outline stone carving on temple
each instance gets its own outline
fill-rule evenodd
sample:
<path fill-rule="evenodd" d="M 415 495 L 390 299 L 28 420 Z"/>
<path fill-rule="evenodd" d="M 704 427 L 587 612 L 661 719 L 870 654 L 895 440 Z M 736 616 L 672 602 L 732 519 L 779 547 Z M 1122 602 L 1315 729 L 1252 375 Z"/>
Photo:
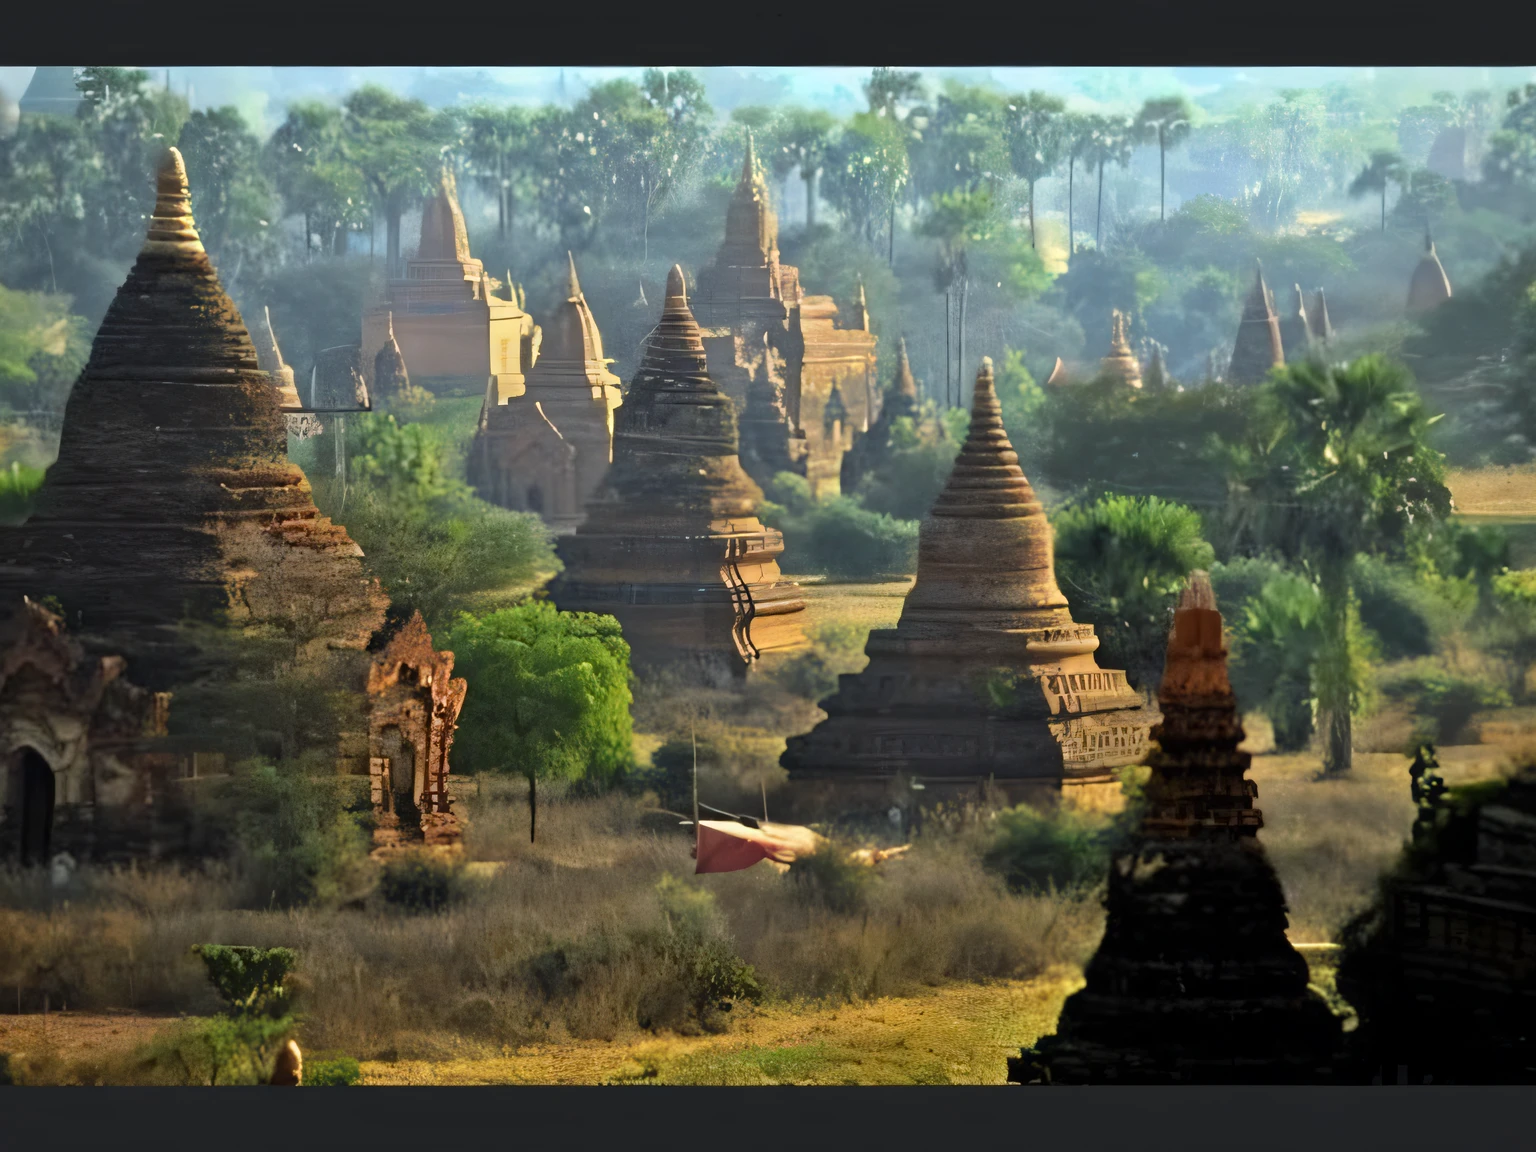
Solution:
<path fill-rule="evenodd" d="M 1114 309 L 1111 320 L 1111 337 L 1109 351 L 1100 363 L 1100 374 L 1112 376 L 1132 388 L 1141 389 L 1143 385 L 1140 363 L 1130 345 L 1128 334 L 1128 320 L 1123 312 Z"/>
<path fill-rule="evenodd" d="M 362 359 L 370 373 L 378 353 L 393 335 L 418 384 L 436 388 L 483 391 L 498 403 L 521 393 L 525 374 L 534 361 L 538 335 L 530 317 L 514 301 L 496 294 L 507 286 L 487 275 L 481 262 L 471 256 L 466 228 L 452 172 L 445 170 L 435 191 L 423 208 L 419 248 L 402 275 L 389 281 L 384 300 L 363 315 Z"/>
<path fill-rule="evenodd" d="M 1246 778 L 1251 756 L 1238 748 L 1245 738 L 1228 675 L 1222 620 L 1206 573 L 1192 573 L 1175 612 L 1159 694 L 1161 721 L 1153 731 L 1144 814 L 1131 843 L 1110 862 L 1104 938 L 1085 972 L 1087 986 L 1067 999 L 1054 1033 L 1009 1062 L 1009 1080 L 1025 1083 L 1293 1083 L 1326 1080 L 1334 1076 L 1342 1038 L 1340 1021 L 1310 985 L 1307 962 L 1288 941 L 1285 895 L 1256 835 L 1263 824 L 1255 784 Z"/>
<path fill-rule="evenodd" d="M 1412 275 L 1408 297 L 1407 309 L 1410 314 L 1423 315 L 1437 308 L 1452 296 L 1452 290 L 1448 277 L 1436 251 L 1435 244 L 1427 225 L 1424 240 L 1424 252 Z"/>
<path fill-rule="evenodd" d="M 612 461 L 614 414 L 623 402 L 619 379 L 609 371 L 598 326 L 580 286 L 573 257 L 568 253 L 569 268 L 566 297 L 544 331 L 540 354 L 527 373 L 523 393 L 497 403 L 487 394 L 469 459 L 469 479 L 483 498 L 510 509 L 539 513 L 558 534 L 574 531 Z"/>
<path fill-rule="evenodd" d="M 376 852 L 386 853 L 416 845 L 432 847 L 458 844 L 461 833 L 461 819 L 453 810 L 450 752 L 458 717 L 467 692 L 467 681 L 452 677 L 454 653 L 436 650 L 420 612 L 416 612 L 373 659 L 368 678 L 370 792 L 375 816 L 374 840 Z"/>
<path fill-rule="evenodd" d="M 620 620 L 636 666 L 686 665 L 719 682 L 740 676 L 761 656 L 802 645 L 801 616 L 805 606 L 799 588 L 779 575 L 782 534 L 757 520 L 761 491 L 740 466 L 736 419 L 731 402 L 709 379 L 700 331 L 688 305 L 682 269 L 674 266 L 669 275 L 661 320 L 646 344 L 643 359 L 616 417 L 613 463 L 587 507 L 586 521 L 556 544 L 565 569 L 550 586 L 550 596 L 561 609 L 610 613 Z"/>
<path fill-rule="evenodd" d="M 159 694 L 218 669 L 193 636 L 199 626 L 305 637 L 299 657 L 332 683 L 363 692 L 369 639 L 383 622 L 386 597 L 362 567 L 360 550 L 343 529 L 316 511 L 304 473 L 289 461 L 282 397 L 207 256 L 192 219 L 185 167 L 178 151 L 168 148 L 156 175 L 157 197 L 142 250 L 102 321 L 88 361 L 67 402 L 57 461 L 48 470 L 31 518 L 19 528 L 0 530 L 0 619 L 29 611 L 25 604 L 53 597 L 87 668 L 104 658 L 122 658 L 134 685 Z M 344 733 L 338 758 L 361 771 L 361 719 Z M 43 723 L 13 700 L 2 722 L 11 729 Z M 55 816 L 57 833 L 77 825 L 67 789 Z M 91 856 L 91 836 L 81 831 L 80 842 L 61 845 L 81 860 Z M 99 795 L 93 820 L 98 828 L 109 822 Z"/>
<path fill-rule="evenodd" d="M 1262 268 L 1256 260 L 1255 281 L 1245 302 L 1226 378 L 1232 384 L 1256 384 L 1263 381 L 1271 369 L 1283 366 L 1285 361 L 1278 317 L 1275 312 L 1271 295 L 1263 277 Z"/>
<path fill-rule="evenodd" d="M 920 527 L 917 576 L 895 628 L 872 630 L 865 650 L 870 660 L 863 672 L 840 676 L 837 693 L 820 703 L 828 717 L 809 733 L 791 737 L 781 760 L 802 803 L 886 808 L 911 802 L 910 783 L 921 783 L 930 801 L 976 793 L 990 784 L 1012 800 L 1053 800 L 1068 788 L 1117 787 L 1113 770 L 1140 761 L 1156 714 L 1129 685 L 1123 671 L 1099 668 L 1093 655 L 1099 643 L 1092 626 L 1075 622 L 1055 578 L 1051 528 L 1003 427 L 990 359 L 984 359 L 976 380 L 969 432 L 945 487 Z"/>

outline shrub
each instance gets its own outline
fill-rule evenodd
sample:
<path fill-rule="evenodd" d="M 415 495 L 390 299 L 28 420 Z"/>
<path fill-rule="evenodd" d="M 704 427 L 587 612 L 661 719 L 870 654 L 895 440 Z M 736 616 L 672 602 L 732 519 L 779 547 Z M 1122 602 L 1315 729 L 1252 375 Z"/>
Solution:
<path fill-rule="evenodd" d="M 1507 690 L 1491 676 L 1480 672 L 1450 668 L 1431 661 L 1421 661 L 1396 673 L 1383 684 L 1383 690 L 1388 696 L 1409 702 L 1427 723 L 1416 736 L 1435 743 L 1454 744 L 1463 738 L 1474 715 L 1484 709 L 1509 706 L 1511 701 Z"/>
<path fill-rule="evenodd" d="M 734 1000 L 760 1001 L 765 993 L 754 969 L 734 952 L 726 932 L 726 924 L 711 892 L 690 885 L 669 873 L 660 877 L 655 890 L 667 924 L 667 936 L 662 950 L 681 978 L 690 1009 L 697 1020 L 707 1027 L 718 1024 L 714 1012 L 729 1011 Z"/>
<path fill-rule="evenodd" d="M 296 953 L 287 947 L 265 948 L 208 944 L 199 944 L 190 950 L 204 962 L 210 980 L 232 1014 L 280 1016 L 285 1012 L 289 998 L 283 982 L 297 961 Z"/>
<path fill-rule="evenodd" d="M 872 885 L 877 880 L 872 870 L 851 860 L 844 846 L 835 843 L 822 846 L 821 850 L 811 855 L 797 858 L 791 863 L 788 875 L 803 898 L 837 913 L 845 915 L 863 911 L 867 905 Z"/>
<path fill-rule="evenodd" d="M 18 525 L 24 522 L 31 513 L 35 496 L 43 481 L 46 470 L 39 468 L 26 467 L 14 460 L 8 469 L 0 470 L 0 525 Z"/>
<path fill-rule="evenodd" d="M 386 903 L 410 912 L 439 912 L 462 900 L 465 893 L 462 862 L 455 860 L 447 860 L 435 854 L 414 852 L 391 860 L 384 867 L 380 882 L 380 891 Z"/>
<path fill-rule="evenodd" d="M 786 563 L 791 571 L 851 579 L 864 579 L 915 571 L 918 524 L 916 520 L 901 520 L 867 509 L 854 497 L 840 496 L 814 501 L 805 478 L 782 472 L 768 485 L 769 500 L 760 508 L 761 517 L 784 533 Z"/>
<path fill-rule="evenodd" d="M 1117 823 L 1063 806 L 1046 813 L 1026 804 L 998 813 L 992 841 L 982 856 L 987 867 L 1001 874 L 1012 891 L 1083 888 L 1096 885 L 1105 874 L 1118 830 Z"/>
<path fill-rule="evenodd" d="M 361 1083 L 361 1071 L 359 1061 L 346 1055 L 333 1058 L 323 1059 L 306 1058 L 303 1067 L 302 1085 L 307 1086 L 353 1086 Z"/>

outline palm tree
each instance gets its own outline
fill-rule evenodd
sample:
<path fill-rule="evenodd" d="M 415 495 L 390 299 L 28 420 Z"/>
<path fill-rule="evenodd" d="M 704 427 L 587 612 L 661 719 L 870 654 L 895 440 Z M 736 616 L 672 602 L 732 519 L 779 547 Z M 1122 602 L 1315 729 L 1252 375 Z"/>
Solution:
<path fill-rule="evenodd" d="M 1105 165 L 1110 161 L 1124 167 L 1129 161 L 1133 146 L 1131 123 L 1123 117 L 1090 117 L 1089 135 L 1084 150 L 1085 159 L 1098 170 L 1098 194 L 1095 227 L 1095 247 L 1102 247 L 1102 199 Z"/>
<path fill-rule="evenodd" d="M 467 159 L 471 173 L 482 186 L 496 195 L 498 211 L 498 237 L 504 239 L 512 232 L 514 203 L 514 178 L 531 145 L 532 119 L 527 110 L 514 105 L 500 107 L 481 105 L 471 109 L 466 119 L 467 141 Z"/>
<path fill-rule="evenodd" d="M 1074 232 L 1073 201 L 1075 161 L 1085 153 L 1092 132 L 1091 118 L 1067 112 L 1063 118 L 1063 148 L 1069 163 L 1069 174 L 1067 196 L 1067 254 L 1069 262 L 1074 250 Z"/>
<path fill-rule="evenodd" d="M 1149 142 L 1154 140 L 1158 143 L 1160 155 L 1160 221 L 1165 220 L 1166 154 L 1169 149 L 1177 147 L 1189 135 L 1194 109 L 1183 95 L 1147 100 L 1136 117 L 1135 125 L 1138 137 Z"/>
<path fill-rule="evenodd" d="M 1064 144 L 1063 123 L 1065 105 L 1062 100 L 1039 91 L 1032 91 L 1026 95 L 1012 98 L 1007 105 L 1008 117 L 1006 121 L 1011 163 L 1014 173 L 1026 182 L 1028 189 L 1029 230 L 1032 249 L 1036 246 L 1034 190 L 1036 182 L 1051 175 L 1059 163 Z"/>
<path fill-rule="evenodd" d="M 1368 356 L 1344 365 L 1300 362 L 1278 372 L 1264 387 L 1249 441 L 1231 455 L 1235 541 L 1255 551 L 1274 550 L 1315 577 L 1322 598 L 1321 643 L 1313 674 L 1325 743 L 1324 771 L 1330 775 L 1349 771 L 1352 760 L 1352 711 L 1363 689 L 1350 627 L 1353 600 L 1352 571 L 1357 555 L 1401 552 L 1414 536 L 1451 513 L 1443 457 L 1428 444 L 1428 428 L 1440 418 L 1429 416 L 1406 369 L 1380 356 Z"/>
<path fill-rule="evenodd" d="M 922 234 L 938 239 L 940 243 L 940 260 L 937 284 L 945 290 L 947 314 L 954 287 L 958 283 L 958 362 L 965 364 L 965 330 L 968 289 L 968 247 L 991 238 L 995 223 L 995 207 L 990 193 L 983 187 L 975 191 L 956 190 L 935 195 L 929 215 L 920 228 Z"/>
<path fill-rule="evenodd" d="M 806 189 L 806 230 L 813 230 L 816 223 L 817 181 L 831 146 L 836 129 L 836 121 L 830 114 L 820 109 L 790 108 L 783 113 L 779 125 L 780 146 L 797 164 Z"/>
<path fill-rule="evenodd" d="M 1385 214 L 1386 191 L 1389 182 L 1403 183 L 1405 170 L 1402 158 L 1396 151 L 1378 150 L 1372 152 L 1368 163 L 1353 180 L 1348 190 L 1351 197 L 1359 198 L 1367 194 L 1379 192 L 1381 209 L 1381 230 L 1385 232 Z"/>

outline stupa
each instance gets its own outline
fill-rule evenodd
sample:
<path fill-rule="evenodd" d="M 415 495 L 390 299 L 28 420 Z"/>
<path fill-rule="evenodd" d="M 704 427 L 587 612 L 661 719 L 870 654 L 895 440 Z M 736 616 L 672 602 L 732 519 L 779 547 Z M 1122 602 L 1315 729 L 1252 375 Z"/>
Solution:
<path fill-rule="evenodd" d="M 1308 964 L 1288 941 L 1285 894 L 1256 837 L 1262 823 L 1255 784 L 1246 779 L 1250 755 L 1238 749 L 1245 736 L 1228 677 L 1222 620 L 1206 573 L 1192 573 L 1175 613 L 1159 695 L 1162 719 L 1154 730 L 1144 816 L 1131 845 L 1111 863 L 1104 939 L 1086 970 L 1086 986 L 1066 1001 L 1054 1034 L 1009 1063 L 1009 1080 L 1026 1083 L 1297 1083 L 1329 1079 L 1338 1054 L 1341 1023 L 1309 985 Z"/>
<path fill-rule="evenodd" d="M 373 358 L 370 394 L 376 402 L 386 405 L 401 394 L 410 384 L 408 367 L 394 333 L 392 312 L 386 319 L 386 339 Z"/>
<path fill-rule="evenodd" d="M 805 434 L 791 425 L 784 400 L 785 386 L 765 331 L 760 354 L 753 363 L 751 382 L 747 389 L 745 406 L 739 422 L 741 464 L 748 474 L 759 485 L 766 487 L 781 472 L 797 472 L 806 453 Z"/>
<path fill-rule="evenodd" d="M 916 423 L 921 417 L 916 381 L 911 370 L 904 336 L 899 340 L 896 372 L 880 406 L 880 413 L 866 434 L 856 439 L 852 447 L 844 456 L 842 464 L 841 487 L 844 492 L 853 493 L 863 475 L 877 467 L 889 457 L 892 429 L 897 420 L 904 417 Z"/>
<path fill-rule="evenodd" d="M 487 393 L 469 460 L 469 478 L 484 499 L 511 509 L 538 512 L 557 533 L 573 532 L 585 514 L 585 504 L 593 497 L 612 460 L 615 410 L 623 403 L 619 379 L 609 371 L 598 326 L 581 289 L 573 257 L 570 253 L 566 297 L 545 331 L 538 360 L 527 372 L 524 393 L 503 401 Z"/>
<path fill-rule="evenodd" d="M 77 85 L 76 68 L 68 66 L 40 66 L 35 69 L 32 77 L 18 104 L 20 117 L 49 116 L 71 119 L 75 117 L 84 97 Z"/>
<path fill-rule="evenodd" d="M 367 643 L 383 621 L 386 598 L 362 568 L 360 551 L 344 530 L 317 512 L 304 474 L 288 461 L 281 387 L 261 365 L 247 329 L 220 284 L 192 220 L 185 167 L 179 151 L 168 149 L 157 172 L 157 196 L 143 248 L 98 329 L 88 363 L 68 398 L 57 460 L 47 473 L 32 518 L 22 527 L 0 532 L 0 616 L 29 613 L 28 603 L 55 598 L 79 667 L 121 660 L 116 671 L 140 689 L 162 695 L 216 668 L 215 657 L 191 639 L 184 625 L 208 625 L 300 638 L 298 657 L 338 687 L 364 688 Z M 89 717 L 74 715 L 90 701 L 0 694 L 0 714 L 11 733 L 31 732 L 32 748 L 53 771 L 57 786 L 59 828 L 77 829 L 66 848 L 78 857 L 110 855 L 111 811 L 156 793 L 142 766 L 93 756 L 87 741 L 45 738 L 44 733 L 89 732 Z M 355 769 L 362 751 L 348 743 L 341 755 Z"/>
<path fill-rule="evenodd" d="M 1292 302 L 1288 308 L 1281 323 L 1282 345 L 1292 358 L 1306 358 L 1315 342 L 1303 294 L 1299 284 L 1294 284 Z"/>
<path fill-rule="evenodd" d="M 1426 226 L 1424 244 L 1424 254 L 1415 269 L 1410 284 L 1407 307 L 1410 314 L 1421 315 L 1432 311 L 1451 297 L 1452 291 L 1447 275 L 1439 259 L 1431 233 Z"/>
<path fill-rule="evenodd" d="M 861 673 L 840 676 L 837 693 L 820 703 L 828 717 L 808 734 L 791 737 L 781 761 L 807 808 L 822 803 L 878 808 L 911 801 L 911 782 L 923 784 L 926 799 L 940 800 L 993 784 L 1013 800 L 1050 800 L 1068 786 L 1111 783 L 1114 769 L 1140 761 L 1155 714 L 1128 684 L 1123 671 L 1100 669 L 1092 656 L 1099 643 L 1092 626 L 1075 623 L 1055 579 L 1051 528 L 1003 428 L 990 359 L 984 359 L 976 381 L 969 432 L 946 485 L 920 529 L 917 577 L 895 629 L 874 629 L 865 648 L 870 662 Z"/>
<path fill-rule="evenodd" d="M 1100 364 L 1100 374 L 1116 377 L 1132 388 L 1141 389 L 1143 383 L 1140 363 L 1130 346 L 1127 330 L 1127 318 L 1120 310 L 1113 310 L 1112 316 L 1110 349 Z"/>
<path fill-rule="evenodd" d="M 694 308 L 698 322 L 705 328 L 724 327 L 750 333 L 755 329 L 785 326 L 789 309 L 800 301 L 798 269 L 779 263 L 778 222 L 770 204 L 768 190 L 757 164 L 752 136 L 749 131 L 741 175 L 727 208 L 724 239 L 712 265 L 700 269 Z"/>
<path fill-rule="evenodd" d="M 284 413 L 288 435 L 303 440 L 321 434 L 324 426 L 314 415 L 306 412 L 297 389 L 294 370 L 284 359 L 278 344 L 268 308 L 263 306 L 261 322 L 251 334 L 259 366 L 267 374 L 278 391 L 280 406 Z"/>
<path fill-rule="evenodd" d="M 1256 278 L 1243 309 L 1226 379 L 1232 384 L 1254 384 L 1262 382 L 1272 368 L 1283 366 L 1285 361 L 1279 325 L 1261 269 L 1256 260 Z"/>
<path fill-rule="evenodd" d="M 469 392 L 494 391 L 498 402 L 521 393 L 526 372 L 535 358 L 536 331 L 531 319 L 514 301 L 495 294 L 505 285 L 487 275 L 481 261 L 471 256 L 466 228 L 452 173 L 445 169 L 435 193 L 424 204 L 418 253 L 407 262 L 404 276 L 390 280 L 384 300 L 364 314 L 362 328 L 363 363 L 370 373 L 378 352 L 393 334 L 416 382 L 435 390 Z"/>
<path fill-rule="evenodd" d="M 762 492 L 740 466 L 735 416 L 730 402 L 709 379 L 699 328 L 689 308 L 681 267 L 674 266 L 669 274 L 663 314 L 615 421 L 613 463 L 587 508 L 586 521 L 556 546 L 565 569 L 550 587 L 550 596 L 561 609 L 609 613 L 619 618 L 636 666 L 691 665 L 715 681 L 741 675 L 762 655 L 802 644 L 801 617 L 805 604 L 798 587 L 780 577 L 777 560 L 783 549 L 782 534 L 761 524 L 755 512 Z"/>
<path fill-rule="evenodd" d="M 1332 340 L 1333 330 L 1328 313 L 1324 289 L 1319 288 L 1313 293 L 1307 309 L 1308 324 L 1314 338 L 1319 344 L 1326 345 Z"/>

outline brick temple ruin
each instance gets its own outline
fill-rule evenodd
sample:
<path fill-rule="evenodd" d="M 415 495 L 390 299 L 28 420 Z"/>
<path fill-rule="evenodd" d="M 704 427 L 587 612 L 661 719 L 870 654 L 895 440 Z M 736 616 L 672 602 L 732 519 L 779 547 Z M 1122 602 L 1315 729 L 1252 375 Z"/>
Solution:
<path fill-rule="evenodd" d="M 445 170 L 434 195 L 424 205 L 418 251 L 406 264 L 404 275 L 389 281 L 384 300 L 365 313 L 362 324 L 362 358 L 369 372 L 392 332 L 416 382 L 436 391 L 484 393 L 498 404 L 521 392 L 526 371 L 536 358 L 539 334 L 531 319 L 514 301 L 497 296 L 498 289 L 512 290 L 487 274 L 481 262 L 471 256 L 466 227 L 452 174 Z"/>
<path fill-rule="evenodd" d="M 1271 369 L 1284 366 L 1285 360 L 1279 320 L 1274 308 L 1272 296 L 1264 280 L 1262 267 L 1255 261 L 1255 282 L 1245 301 L 1226 377 L 1228 382 L 1236 384 L 1256 384 L 1263 381 Z"/>
<path fill-rule="evenodd" d="M 1286 906 L 1280 882 L 1256 837 L 1262 825 L 1255 783 L 1245 778 L 1251 756 L 1238 748 L 1245 737 L 1228 677 L 1222 622 L 1206 573 L 1192 573 L 1175 613 L 1159 695 L 1162 720 L 1154 730 L 1144 816 L 1131 844 L 1110 863 L 1104 938 L 1086 970 L 1086 986 L 1066 1000 L 1054 1034 L 1009 1062 L 1009 1080 L 1025 1083 L 1306 1083 L 1332 1079 L 1342 1038 L 1340 1021 L 1309 984 L 1308 964 L 1288 941 Z"/>
<path fill-rule="evenodd" d="M 923 419 L 915 377 L 911 369 L 904 337 L 899 340 L 896 370 L 891 383 L 886 390 L 876 418 L 865 435 L 856 439 L 842 461 L 842 488 L 845 493 L 853 494 L 861 477 L 888 462 L 892 451 L 892 432 L 897 420 L 905 418 L 917 424 Z"/>
<path fill-rule="evenodd" d="M 615 420 L 613 462 L 589 504 L 585 521 L 556 545 L 565 569 L 550 586 L 550 595 L 559 608 L 612 614 L 620 620 L 636 666 L 680 665 L 703 672 L 710 680 L 727 681 L 743 674 L 761 655 L 802 645 L 801 619 L 805 604 L 798 586 L 781 578 L 777 561 L 783 550 L 782 534 L 761 524 L 756 513 L 762 492 L 740 466 L 734 405 L 710 380 L 700 329 L 689 308 L 682 270 L 675 265 L 669 275 L 663 313 Z"/>
<path fill-rule="evenodd" d="M 1140 761 L 1155 714 L 1129 685 L 1123 671 L 1100 669 L 1093 655 L 1099 643 L 1091 625 L 1075 623 L 1055 579 L 1051 528 L 1003 428 L 990 359 L 984 359 L 975 383 L 970 429 L 946 486 L 920 527 L 917 577 L 895 629 L 874 629 L 867 642 L 868 665 L 861 673 L 840 675 L 837 693 L 820 703 L 828 717 L 808 734 L 791 737 L 781 760 L 802 803 L 845 808 L 910 803 L 912 782 L 922 784 L 926 800 L 942 800 L 994 786 L 1012 801 L 1052 801 L 1065 787 L 1118 786 L 1113 770 Z"/>
<path fill-rule="evenodd" d="M 387 600 L 346 531 L 317 512 L 304 472 L 288 461 L 284 374 L 265 370 L 247 328 L 223 289 L 195 228 L 182 156 L 168 148 L 157 173 L 157 198 L 140 255 L 105 315 L 89 359 L 67 402 L 57 461 L 49 469 L 28 522 L 0 533 L 0 784 L 0 857 L 67 851 L 80 860 L 116 861 L 183 850 L 188 828 L 175 818 L 193 783 L 222 758 L 215 750 L 171 749 L 163 740 L 177 689 L 228 673 L 227 654 L 207 636 L 285 636 L 303 668 L 347 695 L 335 754 L 338 772 L 368 773 L 367 649 L 384 624 Z"/>
<path fill-rule="evenodd" d="M 566 298 L 545 328 L 536 360 L 526 370 L 522 391 L 500 398 L 487 393 L 468 461 L 469 480 L 484 499 L 508 509 L 539 513 L 558 534 L 575 531 L 612 460 L 615 410 L 623 403 L 619 379 L 609 371 L 598 326 L 580 286 L 573 256 L 568 253 L 569 268 Z"/>
<path fill-rule="evenodd" d="M 878 417 L 880 397 L 876 380 L 876 337 L 872 334 L 862 286 L 851 309 L 851 327 L 841 327 L 839 308 L 831 296 L 805 296 L 797 268 L 779 262 L 778 223 L 749 137 L 741 175 L 728 206 L 724 239 L 713 263 L 699 272 L 694 304 L 712 380 L 744 412 L 766 332 L 773 362 L 767 374 L 782 376 L 784 423 L 775 436 L 786 441 L 793 469 L 807 478 L 815 495 L 839 493 L 842 456 Z M 754 455 L 778 457 L 778 448 L 762 442 L 771 433 L 762 420 L 753 422 Z"/>

